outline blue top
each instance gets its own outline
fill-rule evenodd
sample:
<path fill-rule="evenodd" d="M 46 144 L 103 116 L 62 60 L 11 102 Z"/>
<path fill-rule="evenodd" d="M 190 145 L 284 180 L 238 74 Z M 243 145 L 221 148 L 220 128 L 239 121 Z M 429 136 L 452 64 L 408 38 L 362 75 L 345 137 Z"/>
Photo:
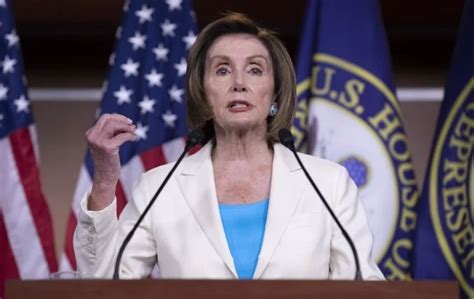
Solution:
<path fill-rule="evenodd" d="M 234 260 L 234 263 L 239 279 L 252 279 L 257 263 L 263 239 L 268 208 L 269 200 L 265 199 L 252 204 L 219 204 L 220 213 L 224 228 L 225 233 L 229 248 Z"/>

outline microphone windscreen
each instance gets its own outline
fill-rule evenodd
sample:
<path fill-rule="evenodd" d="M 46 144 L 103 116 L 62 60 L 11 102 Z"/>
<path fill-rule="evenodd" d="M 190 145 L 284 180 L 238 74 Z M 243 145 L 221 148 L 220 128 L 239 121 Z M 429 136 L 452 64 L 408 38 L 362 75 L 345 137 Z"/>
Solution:
<path fill-rule="evenodd" d="M 193 130 L 188 134 L 187 143 L 187 147 L 191 147 L 196 145 L 199 144 L 203 145 L 206 139 L 206 135 L 202 129 L 198 128 Z"/>
<path fill-rule="evenodd" d="M 280 130 L 278 135 L 281 143 L 285 146 L 289 148 L 289 149 L 293 149 L 294 147 L 294 139 L 292 135 L 288 129 L 284 128 L 280 129 Z"/>

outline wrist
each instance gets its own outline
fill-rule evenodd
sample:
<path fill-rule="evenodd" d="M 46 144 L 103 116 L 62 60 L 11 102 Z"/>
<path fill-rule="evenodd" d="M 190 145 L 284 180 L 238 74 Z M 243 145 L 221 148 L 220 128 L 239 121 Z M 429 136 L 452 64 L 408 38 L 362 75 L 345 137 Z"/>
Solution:
<path fill-rule="evenodd" d="M 87 206 L 88 210 L 96 211 L 101 210 L 108 206 L 114 200 L 115 196 L 115 188 L 116 184 L 98 184 L 94 182 L 91 192 L 89 196 Z"/>

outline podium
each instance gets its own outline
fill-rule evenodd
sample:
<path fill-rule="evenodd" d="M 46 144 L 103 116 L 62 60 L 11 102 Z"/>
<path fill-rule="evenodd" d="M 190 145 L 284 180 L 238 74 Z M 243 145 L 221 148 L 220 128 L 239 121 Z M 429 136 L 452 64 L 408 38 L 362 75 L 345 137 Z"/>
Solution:
<path fill-rule="evenodd" d="M 105 299 L 140 298 L 167 299 L 202 298 L 210 299 L 219 298 L 233 299 L 242 298 L 250 299 L 255 298 L 329 298 L 334 299 L 341 298 L 411 299 L 426 298 L 434 299 L 449 298 L 459 298 L 458 284 L 453 281 L 419 281 L 415 282 L 381 281 L 366 281 L 362 282 L 354 281 L 276 280 L 237 281 L 239 280 L 150 280 L 57 280 L 27 281 L 11 280 L 6 282 L 6 299 L 46 298 L 53 299 L 66 298 L 70 299 L 101 298 Z"/>

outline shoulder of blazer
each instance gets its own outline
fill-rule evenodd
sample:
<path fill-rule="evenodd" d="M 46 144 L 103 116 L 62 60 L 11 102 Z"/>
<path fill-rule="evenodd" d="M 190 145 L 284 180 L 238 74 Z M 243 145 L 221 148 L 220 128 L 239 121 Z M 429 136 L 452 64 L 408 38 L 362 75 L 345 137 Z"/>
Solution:
<path fill-rule="evenodd" d="M 315 170 L 319 169 L 320 170 L 324 170 L 325 172 L 336 173 L 340 172 L 341 171 L 346 171 L 345 167 L 335 162 L 322 158 L 307 154 L 301 153 L 299 153 L 300 158 L 304 164 L 304 165 L 310 172 L 310 169 Z"/>
<path fill-rule="evenodd" d="M 212 147 L 212 142 L 209 142 L 204 146 L 197 152 L 184 158 L 181 163 L 176 170 L 175 174 L 182 173 L 192 172 L 202 165 L 203 162 L 210 159 L 210 155 Z M 162 178 L 167 175 L 174 165 L 175 165 L 176 161 L 172 162 L 158 166 L 147 171 L 144 175 L 147 179 L 154 180 Z"/>
<path fill-rule="evenodd" d="M 348 172 L 345 167 L 332 161 L 310 155 L 306 154 L 298 154 L 308 172 L 325 197 L 331 202 L 333 201 L 341 189 L 340 188 L 346 185 L 351 179 Z"/>

